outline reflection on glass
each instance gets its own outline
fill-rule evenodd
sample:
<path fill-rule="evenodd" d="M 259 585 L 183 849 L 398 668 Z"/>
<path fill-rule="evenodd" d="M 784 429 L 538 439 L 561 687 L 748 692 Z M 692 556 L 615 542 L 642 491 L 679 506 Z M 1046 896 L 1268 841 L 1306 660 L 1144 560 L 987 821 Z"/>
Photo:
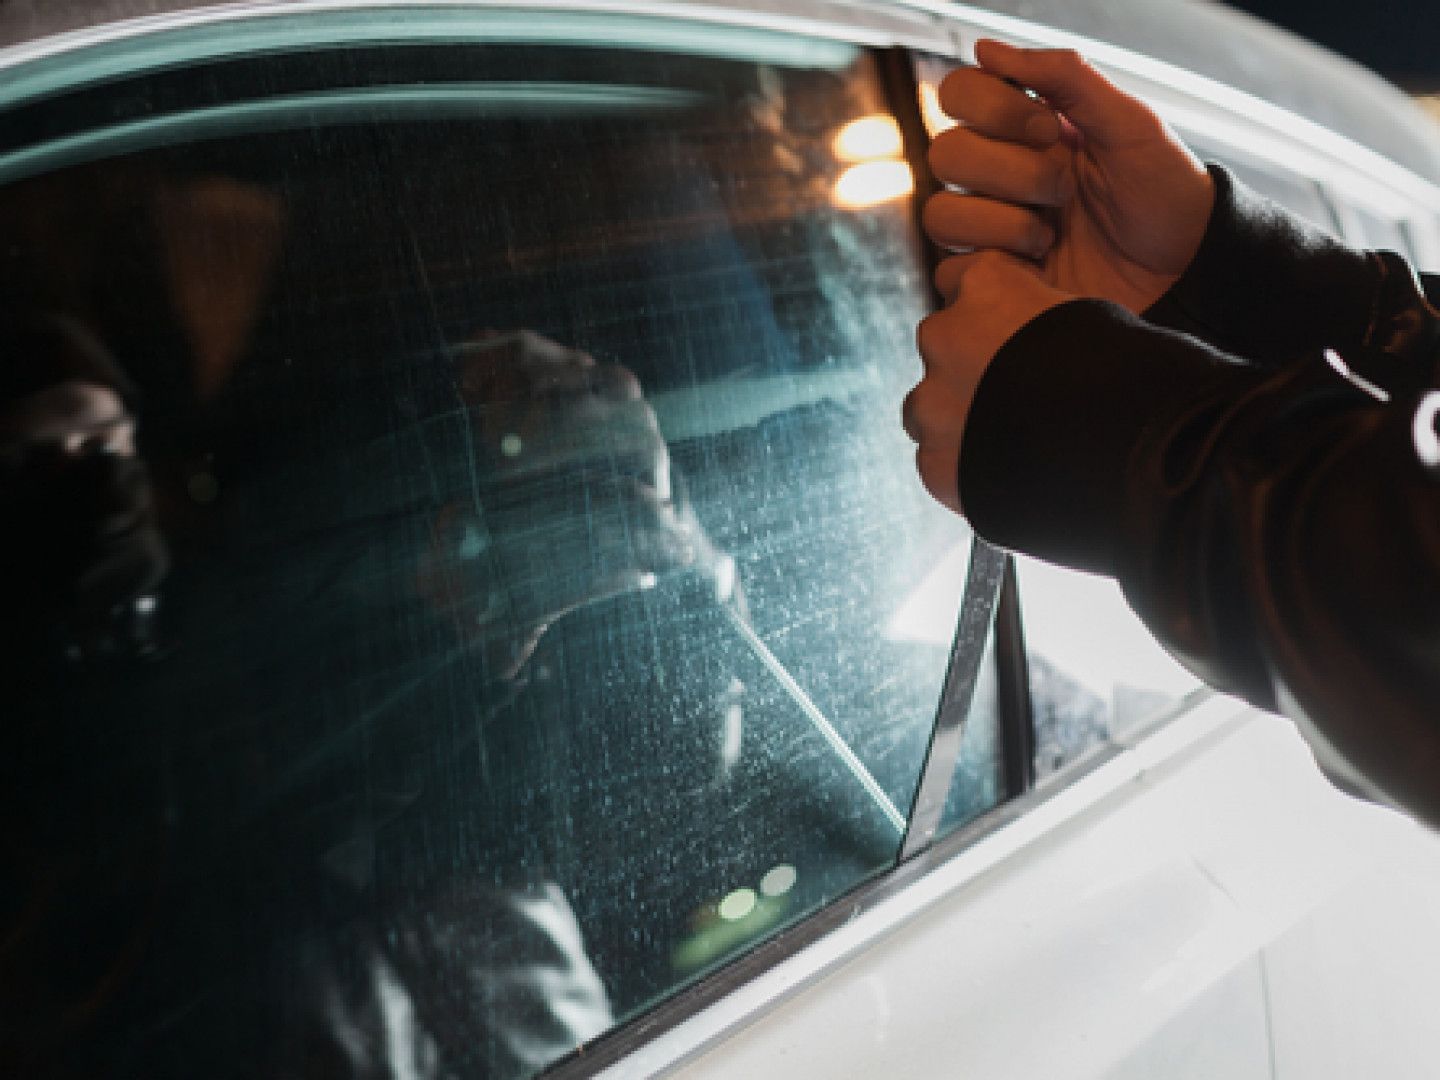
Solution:
<path fill-rule="evenodd" d="M 432 41 L 403 47 L 366 40 L 163 67 L 35 102 L 16 119 L 29 172 L 0 189 L 0 353 L 16 359 L 0 382 L 0 495 L 6 503 L 8 596 L 29 590 L 3 613 L 10 751 L 0 766 L 7 824 L 0 986 L 8 1010 L 0 1073 L 63 1076 L 527 1076 L 893 863 L 948 657 L 950 609 L 912 610 L 917 592 L 967 539 L 914 481 L 910 447 L 894 417 L 918 373 L 912 337 L 927 294 L 899 174 L 839 204 L 838 133 L 882 109 L 876 72 L 859 50 L 793 50 L 766 64 L 654 51 Z M 963 801 L 972 815 L 996 799 L 984 762 L 972 756 Z M 975 756 L 995 741 L 988 713 L 971 725 Z M 330 91 L 324 110 L 289 107 Z"/>
<path fill-rule="evenodd" d="M 1202 684 L 1162 649 L 1131 610 L 1113 580 L 1063 569 L 1037 560 L 1017 556 L 1016 568 L 1029 667 L 1031 701 L 1035 728 L 1036 775 L 1042 777 L 1170 709 Z"/>
<path fill-rule="evenodd" d="M 902 198 L 914 191 L 914 177 L 907 163 L 900 161 L 869 161 L 850 166 L 836 181 L 834 191 L 837 206 L 847 209 L 859 209 Z"/>
<path fill-rule="evenodd" d="M 922 81 L 918 88 L 922 120 L 928 134 L 932 138 L 947 130 L 956 126 L 958 122 L 944 111 L 940 104 L 937 83 L 932 81 Z M 941 77 L 937 71 L 936 78 Z"/>
<path fill-rule="evenodd" d="M 903 144 L 898 124 L 891 116 L 878 115 L 859 118 L 844 125 L 837 134 L 833 142 L 834 152 L 839 161 L 858 162 L 874 159 L 899 157 L 903 151 Z"/>

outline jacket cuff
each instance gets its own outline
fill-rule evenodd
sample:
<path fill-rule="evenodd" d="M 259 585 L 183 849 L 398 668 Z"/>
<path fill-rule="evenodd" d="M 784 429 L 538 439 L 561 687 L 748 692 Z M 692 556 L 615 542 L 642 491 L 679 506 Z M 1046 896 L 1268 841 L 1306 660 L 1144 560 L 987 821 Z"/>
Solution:
<path fill-rule="evenodd" d="M 1197 253 L 1178 281 L 1143 315 L 1154 324 L 1190 334 L 1265 367 L 1274 368 L 1304 352 L 1331 347 L 1342 353 L 1359 346 L 1370 324 L 1372 303 L 1380 278 L 1379 269 L 1365 253 L 1346 246 L 1235 180 L 1223 166 L 1207 164 L 1216 188 L 1211 217 Z"/>
<path fill-rule="evenodd" d="M 1055 306 L 1024 326 L 997 353 L 977 388 L 963 436 L 959 490 L 965 512 L 975 530 L 992 543 L 1090 573 L 1115 575 L 1127 526 L 1126 493 L 1132 458 L 1147 429 L 1193 411 L 1199 404 L 1257 380 L 1259 373 L 1192 338 L 1144 323 L 1116 304 L 1083 298 Z"/>

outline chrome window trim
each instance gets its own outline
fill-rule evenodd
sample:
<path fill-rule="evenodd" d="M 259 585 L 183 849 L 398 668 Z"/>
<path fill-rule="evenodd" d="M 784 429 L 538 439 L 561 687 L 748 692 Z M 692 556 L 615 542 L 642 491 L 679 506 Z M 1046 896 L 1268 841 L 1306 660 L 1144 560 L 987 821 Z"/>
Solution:
<path fill-rule="evenodd" d="M 1006 556 L 976 535 L 972 540 L 969 567 L 955 637 L 927 752 L 897 862 L 904 863 L 932 847 L 951 789 L 974 694 L 984 660 L 987 635 L 994 620 L 996 601 L 1000 590 Z"/>
<path fill-rule="evenodd" d="M 1267 157 L 1274 159 L 1276 144 L 1321 152 L 1347 189 L 1377 181 L 1421 205 L 1440 205 L 1440 186 L 1388 160 L 1380 154 L 1309 119 L 1205 75 L 1095 38 L 952 0 L 897 0 L 885 7 L 840 6 L 818 0 L 796 0 L 784 14 L 765 0 L 739 0 L 729 7 L 676 0 L 484 0 L 425 0 L 425 7 L 626 14 L 809 35 L 871 47 L 900 46 L 966 58 L 978 30 L 1031 44 L 1076 49 L 1116 75 L 1150 85 L 1132 87 L 1144 93 L 1162 89 L 1223 111 L 1232 120 L 1236 139 L 1268 144 Z M 0 70 L 94 45 L 145 34 L 231 20 L 394 7 L 396 0 L 242 0 L 232 3 L 127 18 L 87 29 L 70 31 L 0 49 Z"/>
<path fill-rule="evenodd" d="M 891 8 L 865 12 L 844 11 L 844 22 L 832 5 L 810 2 L 786 6 L 812 9 L 814 14 L 800 15 L 773 11 L 773 5 L 746 0 L 725 7 L 679 0 L 497 0 L 422 0 L 415 8 L 497 10 L 610 14 L 680 20 L 812 36 L 869 47 L 899 46 L 949 52 L 950 39 L 937 20 Z M 14 66 L 128 38 L 229 21 L 403 7 L 403 0 L 239 0 L 230 3 L 136 16 L 0 48 L 0 72 Z"/>
<path fill-rule="evenodd" d="M 1283 172 L 1302 175 L 1315 180 L 1329 195 L 1360 203 L 1377 214 L 1396 218 L 1406 216 L 1397 212 L 1396 199 L 1408 210 L 1412 205 L 1440 206 L 1440 189 L 1415 176 L 1416 185 L 1396 185 L 1391 176 L 1372 175 L 1352 162 L 1337 158 L 1290 135 L 1280 136 L 1261 128 L 1236 122 L 1228 116 L 1217 116 L 1189 102 L 1168 101 L 1157 104 L 1158 110 L 1167 122 L 1186 133 L 1215 144 L 1223 144 Z M 1385 194 L 1376 194 L 1378 186 Z"/>
<path fill-rule="evenodd" d="M 1321 151 L 1329 162 L 1392 187 L 1412 200 L 1440 205 L 1440 186 L 1393 162 L 1377 152 L 1296 113 L 1200 73 L 1098 39 L 952 0 L 895 0 L 900 5 L 951 19 L 955 38 L 953 52 L 965 59 L 972 55 L 976 29 L 1029 45 L 1076 49 L 1111 74 L 1124 76 L 1128 88 L 1147 94 L 1160 87 L 1191 101 L 1201 101 L 1230 117 L 1237 131 L 1261 129 L 1268 139 Z M 1274 160 L 1275 148 L 1272 143 L 1266 156 Z M 1149 86 L 1133 85 L 1132 80 L 1140 80 Z"/>

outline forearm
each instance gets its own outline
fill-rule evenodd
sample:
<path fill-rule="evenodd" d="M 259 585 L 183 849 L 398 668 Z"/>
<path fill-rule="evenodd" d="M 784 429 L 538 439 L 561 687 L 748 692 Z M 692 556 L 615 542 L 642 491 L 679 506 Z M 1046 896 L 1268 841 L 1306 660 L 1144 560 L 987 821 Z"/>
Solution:
<path fill-rule="evenodd" d="M 1216 347 L 1265 367 L 1275 367 L 1328 346 L 1343 354 L 1359 345 L 1373 321 L 1375 293 L 1380 284 L 1380 269 L 1368 254 L 1348 247 L 1239 183 L 1224 168 L 1210 165 L 1215 194 L 1210 220 L 1196 255 L 1178 281 L 1143 315 L 1153 324 L 1195 335 Z"/>
<path fill-rule="evenodd" d="M 1420 389 L 1381 405 L 1318 363 L 1268 373 L 1189 338 L 1150 327 L 1111 305 L 1080 301 L 1046 313 L 1004 348 L 980 385 L 962 456 L 961 493 L 977 531 L 996 542 L 1070 566 L 1115 576 L 1153 632 L 1185 663 L 1214 686 L 1313 725 L 1324 737 L 1312 739 L 1333 772 L 1346 772 L 1341 759 L 1360 769 L 1372 787 L 1440 825 L 1440 727 L 1434 704 L 1440 697 L 1440 466 L 1426 459 L 1414 433 L 1417 410 L 1430 400 Z"/>

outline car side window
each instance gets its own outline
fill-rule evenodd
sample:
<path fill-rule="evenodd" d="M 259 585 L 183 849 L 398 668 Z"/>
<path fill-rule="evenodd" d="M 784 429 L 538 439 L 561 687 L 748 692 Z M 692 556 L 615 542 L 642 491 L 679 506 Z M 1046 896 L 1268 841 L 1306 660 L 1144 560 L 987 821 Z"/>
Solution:
<path fill-rule="evenodd" d="M 926 586 L 938 565 L 966 565 L 970 534 L 921 490 L 897 416 L 919 368 L 912 337 L 929 300 L 903 165 L 872 57 L 849 45 L 767 36 L 761 59 L 721 32 L 624 33 L 601 49 L 529 26 L 487 39 L 482 15 L 463 32 L 401 42 L 381 9 L 245 26 L 246 49 L 185 59 L 188 38 L 137 39 L 104 84 L 59 91 L 11 110 L 0 155 L 0 335 L 15 362 L 0 389 L 9 574 L 24 584 L 3 631 L 15 669 L 4 799 L 25 839 L 18 904 L 38 912 L 3 960 L 6 981 L 34 1002 L 23 1050 L 79 1077 L 120 1056 L 147 1077 L 206 1075 L 242 1058 L 265 1072 L 526 1077 L 894 864 L 926 750 L 959 602 Z M 969 818 L 996 803 L 994 712 L 972 715 L 960 804 Z"/>

